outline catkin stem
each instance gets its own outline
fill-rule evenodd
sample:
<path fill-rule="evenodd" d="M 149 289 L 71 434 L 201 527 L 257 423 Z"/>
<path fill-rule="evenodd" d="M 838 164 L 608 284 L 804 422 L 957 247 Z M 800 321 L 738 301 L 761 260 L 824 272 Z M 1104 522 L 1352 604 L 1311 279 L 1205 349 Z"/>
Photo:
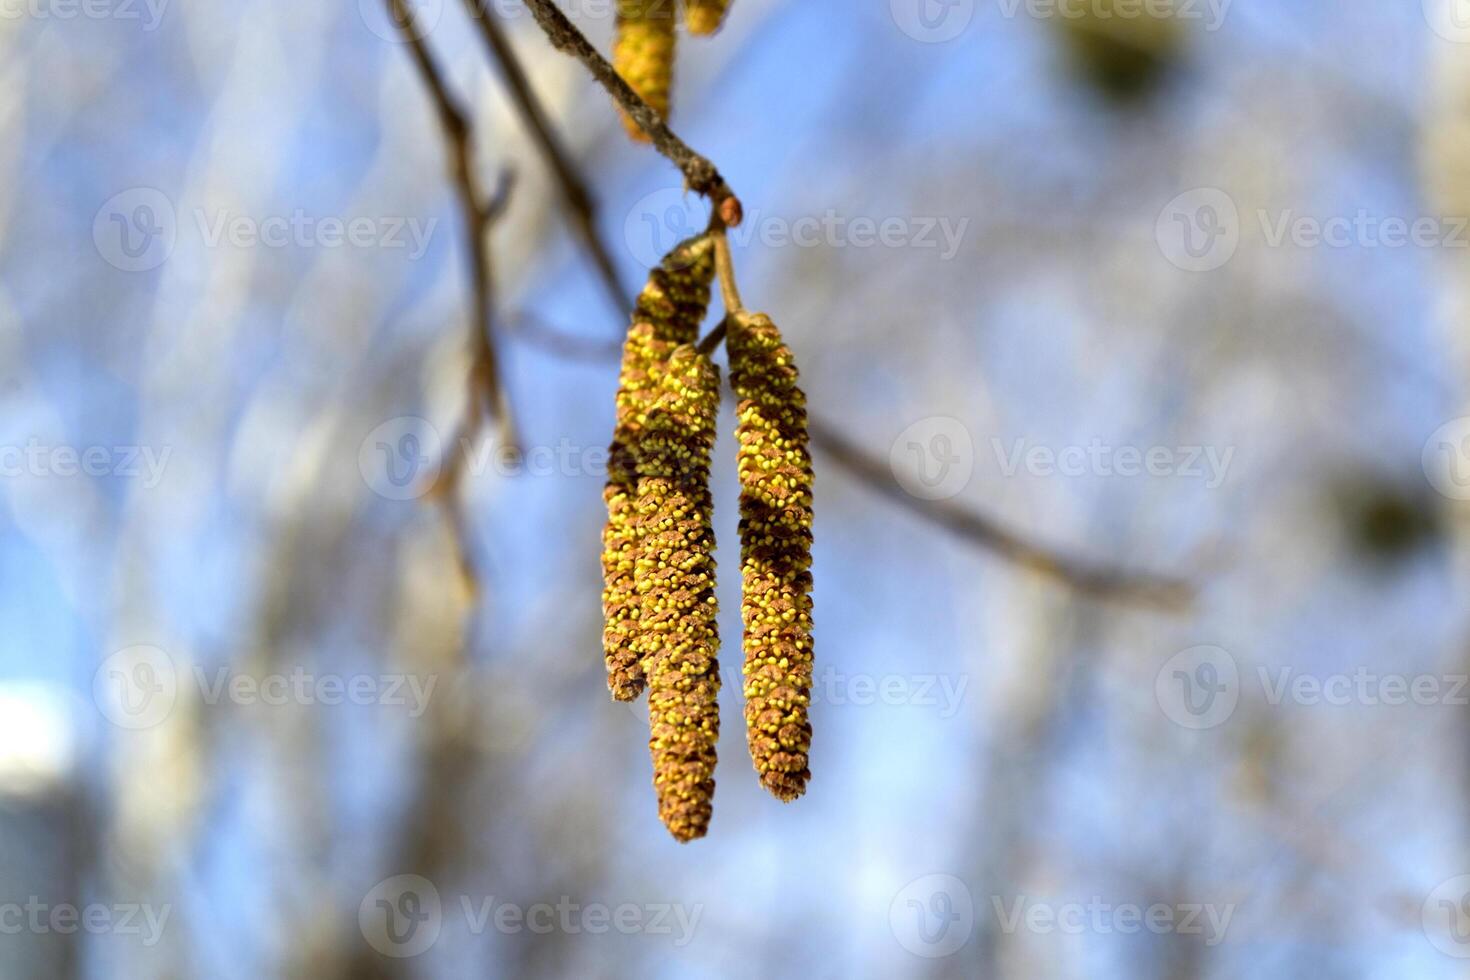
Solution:
<path fill-rule="evenodd" d="M 715 266 L 720 285 L 722 300 L 725 307 L 727 316 L 733 316 L 745 310 L 739 292 L 728 237 L 723 227 L 718 227 L 712 234 L 715 252 Z"/>

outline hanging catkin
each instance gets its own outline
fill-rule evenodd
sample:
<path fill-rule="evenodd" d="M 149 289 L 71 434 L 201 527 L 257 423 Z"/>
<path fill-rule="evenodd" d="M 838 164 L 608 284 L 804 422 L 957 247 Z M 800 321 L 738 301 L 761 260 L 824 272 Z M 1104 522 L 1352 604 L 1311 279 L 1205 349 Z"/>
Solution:
<path fill-rule="evenodd" d="M 637 605 L 634 594 L 634 571 L 639 548 L 635 501 L 637 473 L 635 455 L 646 412 L 653 399 L 664 364 L 675 346 L 694 341 L 707 308 L 714 269 L 713 247 L 709 239 L 702 236 L 678 244 L 651 273 L 633 311 L 633 324 L 624 345 L 614 435 L 609 449 L 608 478 L 603 492 L 609 515 L 603 536 L 604 614 L 604 648 L 609 688 L 615 700 L 634 700 L 644 688 L 644 675 L 633 642 L 637 628 Z"/>
<path fill-rule="evenodd" d="M 727 338 L 731 382 L 738 399 L 738 461 L 743 594 L 745 714 L 750 752 L 763 787 L 785 802 L 800 797 L 810 776 L 808 761 L 811 733 L 808 711 L 813 670 L 811 580 L 812 504 L 812 468 L 809 454 L 805 404 L 791 353 L 771 319 L 762 314 L 741 313 L 731 318 Z"/>
<path fill-rule="evenodd" d="M 729 0 L 684 0 L 686 25 L 692 34 L 706 35 L 715 33 L 721 25 L 728 7 Z"/>
<path fill-rule="evenodd" d="M 613 54 L 613 65 L 624 80 L 665 120 L 669 113 L 675 54 L 675 18 L 673 0 L 617 0 Z M 646 141 L 647 137 L 632 119 L 624 114 L 624 124 L 632 138 Z"/>
<path fill-rule="evenodd" d="M 638 442 L 636 510 L 641 534 L 634 578 L 639 608 L 635 647 L 641 654 L 649 694 L 650 746 L 660 818 L 678 840 L 685 842 L 705 835 L 711 817 L 719 719 L 714 547 L 709 471 L 720 394 L 718 373 L 707 357 L 687 343 L 673 351 L 659 380 L 656 400 L 648 410 Z"/>

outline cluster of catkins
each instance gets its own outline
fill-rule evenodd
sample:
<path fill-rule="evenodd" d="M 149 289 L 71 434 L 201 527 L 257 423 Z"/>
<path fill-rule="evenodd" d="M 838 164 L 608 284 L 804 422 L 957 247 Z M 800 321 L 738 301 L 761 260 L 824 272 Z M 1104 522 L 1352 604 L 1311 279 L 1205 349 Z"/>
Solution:
<path fill-rule="evenodd" d="M 676 0 L 617 0 L 613 65 L 636 92 L 663 118 L 667 118 L 670 108 L 676 41 Z M 729 0 L 678 0 L 686 27 L 692 34 L 709 35 L 718 30 L 724 18 Z M 625 115 L 624 122 L 631 136 L 641 141 L 647 138 L 633 121 Z"/>
<path fill-rule="evenodd" d="M 713 242 L 705 235 L 677 245 L 652 272 L 636 304 L 624 349 L 605 497 L 608 514 L 603 543 L 604 649 L 609 688 L 616 700 L 629 701 L 648 691 L 654 782 L 661 820 L 680 842 L 704 836 L 711 818 L 719 724 L 714 542 L 709 474 L 720 394 L 719 371 L 696 345 L 714 277 Z M 738 417 L 745 715 L 750 753 L 762 785 L 784 802 L 793 800 L 805 790 L 811 734 L 808 713 L 813 666 L 810 570 L 812 482 L 804 400 L 790 352 L 769 317 L 737 311 L 728 317 L 726 343 Z"/>

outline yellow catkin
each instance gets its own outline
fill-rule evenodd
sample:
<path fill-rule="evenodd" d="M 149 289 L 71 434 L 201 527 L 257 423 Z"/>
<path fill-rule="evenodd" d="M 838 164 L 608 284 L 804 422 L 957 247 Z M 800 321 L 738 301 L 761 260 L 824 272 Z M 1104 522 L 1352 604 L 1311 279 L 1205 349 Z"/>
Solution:
<path fill-rule="evenodd" d="M 738 461 L 743 595 L 745 715 L 750 754 L 763 786 L 783 802 L 802 796 L 810 776 L 808 757 L 812 732 L 808 717 L 813 669 L 811 579 L 812 483 L 804 394 L 797 385 L 797 370 L 776 326 L 764 314 L 741 314 L 731 319 L 727 340 L 731 381 L 738 399 Z"/>
<path fill-rule="evenodd" d="M 713 34 L 720 28 L 729 6 L 729 0 L 684 0 L 686 26 L 692 34 L 703 35 Z"/>
<path fill-rule="evenodd" d="M 632 324 L 623 351 L 614 435 L 609 450 L 608 474 L 604 495 L 609 515 L 603 536 L 604 651 L 609 688 L 615 700 L 633 700 L 644 690 L 644 676 L 633 641 L 637 630 L 637 605 L 634 594 L 634 571 L 638 547 L 638 524 L 634 505 L 637 479 L 635 453 L 647 408 L 655 396 L 659 375 L 672 349 L 695 339 L 706 312 L 715 267 L 711 240 L 702 236 L 678 244 L 652 272 L 635 305 Z"/>
<path fill-rule="evenodd" d="M 647 411 L 637 453 L 638 485 L 636 507 L 642 537 L 634 575 L 640 611 L 636 644 L 648 684 L 651 752 L 660 819 L 681 843 L 704 836 L 711 819 L 719 719 L 714 546 L 709 470 L 720 395 L 718 372 L 709 359 L 687 343 L 673 351 L 659 380 L 657 398 Z"/>
<path fill-rule="evenodd" d="M 613 57 L 613 65 L 622 77 L 662 118 L 667 119 L 670 108 L 676 41 L 674 0 L 617 0 Z M 622 119 L 631 137 L 641 140 L 648 139 L 625 113 Z"/>

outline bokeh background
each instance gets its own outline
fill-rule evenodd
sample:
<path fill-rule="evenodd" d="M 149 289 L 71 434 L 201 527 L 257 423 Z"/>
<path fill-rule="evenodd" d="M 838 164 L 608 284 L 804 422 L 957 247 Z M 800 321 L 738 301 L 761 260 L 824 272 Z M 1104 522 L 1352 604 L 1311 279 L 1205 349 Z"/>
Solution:
<path fill-rule="evenodd" d="M 720 35 L 681 39 L 673 124 L 731 180 L 747 209 L 733 248 L 746 303 L 775 317 L 798 356 L 814 417 L 868 455 L 867 471 L 817 452 L 815 741 L 809 794 L 783 806 L 757 788 L 740 721 L 733 424 L 727 404 L 714 476 L 726 682 L 716 813 L 708 839 L 680 847 L 656 820 L 644 710 L 608 700 L 599 645 L 601 484 L 624 311 L 611 302 L 471 18 L 455 0 L 417 3 L 426 42 L 473 120 L 478 175 L 516 177 L 492 237 L 496 331 L 525 458 L 477 439 L 450 510 L 423 493 L 456 448 L 470 354 L 464 232 L 432 101 L 380 3 L 16 0 L 0 16 L 0 969 L 4 977 L 1296 977 L 1461 977 L 1470 954 L 1466 498 L 1470 498 L 1470 8 L 1458 0 L 1182 0 L 1173 6 L 1120 0 L 736 0 Z M 628 142 L 606 97 L 514 1 L 481 5 L 504 28 L 599 204 L 596 225 L 627 291 L 706 208 L 651 149 Z M 1112 577 L 1151 573 L 1189 583 L 1189 602 L 1085 591 L 1005 555 L 949 517 L 963 511 Z M 612 0 L 566 0 L 568 16 L 607 51 Z"/>

